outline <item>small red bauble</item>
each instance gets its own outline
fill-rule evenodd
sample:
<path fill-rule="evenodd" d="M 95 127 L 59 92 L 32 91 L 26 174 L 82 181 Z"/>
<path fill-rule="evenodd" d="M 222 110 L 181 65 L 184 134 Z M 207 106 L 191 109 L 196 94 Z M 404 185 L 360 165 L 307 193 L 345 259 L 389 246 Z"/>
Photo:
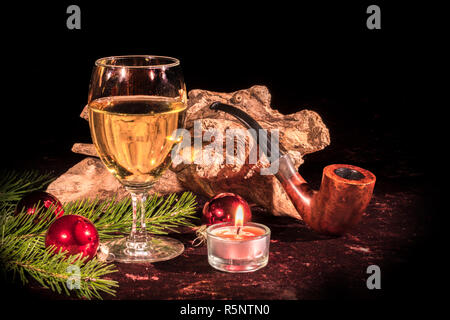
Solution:
<path fill-rule="evenodd" d="M 239 206 L 241 206 L 243 210 L 244 216 L 244 223 L 251 221 L 251 210 L 247 202 L 241 197 L 233 193 L 220 193 L 214 197 L 206 203 L 203 209 L 203 222 L 208 225 L 225 222 L 234 222 L 234 216 Z"/>
<path fill-rule="evenodd" d="M 45 246 L 48 247 L 54 244 L 56 253 L 61 249 L 68 252 L 69 255 L 73 255 L 82 253 L 83 257 L 88 256 L 88 260 L 92 259 L 96 254 L 99 243 L 99 238 L 98 233 L 93 223 L 86 218 L 78 215 L 66 215 L 54 221 L 50 226 L 47 232 L 45 240 Z"/>
<path fill-rule="evenodd" d="M 16 215 L 23 211 L 30 215 L 35 215 L 38 208 L 44 207 L 48 209 L 54 210 L 54 214 L 57 219 L 62 216 L 64 212 L 61 202 L 57 198 L 51 194 L 43 191 L 33 191 L 22 198 L 18 203 L 16 207 L 15 213 Z M 39 221 L 39 217 L 36 217 L 35 221 Z M 40 211 L 40 213 L 45 212 L 45 209 Z"/>

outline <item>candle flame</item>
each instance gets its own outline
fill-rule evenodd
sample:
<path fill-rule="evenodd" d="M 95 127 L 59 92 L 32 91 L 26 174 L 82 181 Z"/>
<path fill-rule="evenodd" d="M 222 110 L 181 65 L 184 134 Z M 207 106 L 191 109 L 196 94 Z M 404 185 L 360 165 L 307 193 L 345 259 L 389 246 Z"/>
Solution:
<path fill-rule="evenodd" d="M 235 218 L 235 226 L 237 227 L 241 227 L 243 226 L 244 214 L 243 209 L 241 205 L 239 205 L 236 211 Z"/>

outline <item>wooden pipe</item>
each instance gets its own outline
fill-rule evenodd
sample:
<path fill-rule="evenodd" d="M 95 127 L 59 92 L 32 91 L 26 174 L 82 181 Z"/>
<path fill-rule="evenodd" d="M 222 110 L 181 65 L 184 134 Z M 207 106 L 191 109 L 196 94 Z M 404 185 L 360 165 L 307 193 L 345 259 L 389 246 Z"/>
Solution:
<path fill-rule="evenodd" d="M 344 164 L 334 164 L 324 167 L 321 185 L 318 191 L 312 189 L 302 176 L 297 171 L 292 161 L 288 155 L 283 155 L 279 160 L 279 169 L 276 175 L 297 210 L 307 225 L 316 231 L 323 234 L 338 235 L 343 234 L 359 222 L 371 199 L 376 179 L 375 175 L 369 171 L 355 166 Z"/>
<path fill-rule="evenodd" d="M 278 171 L 275 175 L 282 185 L 298 212 L 309 227 L 322 234 L 337 235 L 343 234 L 359 222 L 371 199 L 376 179 L 375 175 L 369 171 L 355 166 L 344 164 L 333 164 L 324 168 L 320 190 L 313 190 L 305 180 L 298 172 L 288 154 L 284 152 L 280 145 L 280 157 L 274 161 L 279 161 Z M 243 111 L 232 106 L 216 102 L 211 105 L 210 109 L 224 111 L 234 116 L 248 128 L 258 130 L 263 129 L 256 121 Z M 258 144 L 265 154 L 270 158 L 272 146 Z M 258 142 L 258 135 L 252 137 Z"/>

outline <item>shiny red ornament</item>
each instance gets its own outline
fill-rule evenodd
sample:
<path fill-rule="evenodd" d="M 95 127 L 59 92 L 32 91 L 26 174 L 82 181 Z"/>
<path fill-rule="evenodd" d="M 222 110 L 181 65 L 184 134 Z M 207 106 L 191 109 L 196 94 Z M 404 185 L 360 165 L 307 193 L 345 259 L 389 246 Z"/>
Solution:
<path fill-rule="evenodd" d="M 15 213 L 16 215 L 21 212 L 25 212 L 30 215 L 35 215 L 38 208 L 46 207 L 46 209 L 50 209 L 54 210 L 55 217 L 57 218 L 61 217 L 64 213 L 63 207 L 60 201 L 56 197 L 49 193 L 42 191 L 34 191 L 24 196 L 18 203 L 16 207 Z M 47 211 L 44 209 L 39 212 L 41 214 Z M 35 220 L 36 222 L 39 221 L 38 215 Z"/>
<path fill-rule="evenodd" d="M 78 215 L 66 215 L 56 220 L 50 225 L 45 238 L 45 246 L 48 247 L 54 244 L 56 253 L 62 248 L 62 251 L 68 251 L 69 256 L 81 253 L 85 256 L 89 256 L 88 260 L 92 259 L 96 254 L 99 243 L 99 238 L 98 233 L 93 223 L 86 218 Z"/>
<path fill-rule="evenodd" d="M 203 223 L 208 225 L 225 222 L 234 222 L 234 217 L 239 205 L 242 206 L 243 211 L 244 215 L 244 223 L 251 221 L 251 210 L 247 202 L 240 196 L 236 194 L 232 193 L 220 193 L 207 202 L 203 208 Z"/>

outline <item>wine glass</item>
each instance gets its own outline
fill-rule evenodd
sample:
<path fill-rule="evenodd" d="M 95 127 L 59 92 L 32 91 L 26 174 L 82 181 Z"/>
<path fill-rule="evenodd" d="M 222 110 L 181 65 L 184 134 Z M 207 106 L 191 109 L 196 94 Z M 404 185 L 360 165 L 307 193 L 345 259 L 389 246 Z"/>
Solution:
<path fill-rule="evenodd" d="M 127 263 L 152 262 L 172 259 L 184 251 L 184 245 L 177 240 L 163 236 L 154 236 L 147 233 L 145 218 L 145 202 L 149 191 L 171 162 L 170 153 L 179 140 L 173 137 L 175 130 L 184 127 L 186 104 L 186 91 L 179 60 L 171 57 L 144 55 L 101 57 L 95 63 L 90 83 L 88 100 L 89 122 L 93 142 L 102 161 L 106 167 L 120 182 L 131 195 L 133 211 L 132 227 L 129 236 L 109 243 L 109 252 L 113 254 L 115 261 Z"/>

